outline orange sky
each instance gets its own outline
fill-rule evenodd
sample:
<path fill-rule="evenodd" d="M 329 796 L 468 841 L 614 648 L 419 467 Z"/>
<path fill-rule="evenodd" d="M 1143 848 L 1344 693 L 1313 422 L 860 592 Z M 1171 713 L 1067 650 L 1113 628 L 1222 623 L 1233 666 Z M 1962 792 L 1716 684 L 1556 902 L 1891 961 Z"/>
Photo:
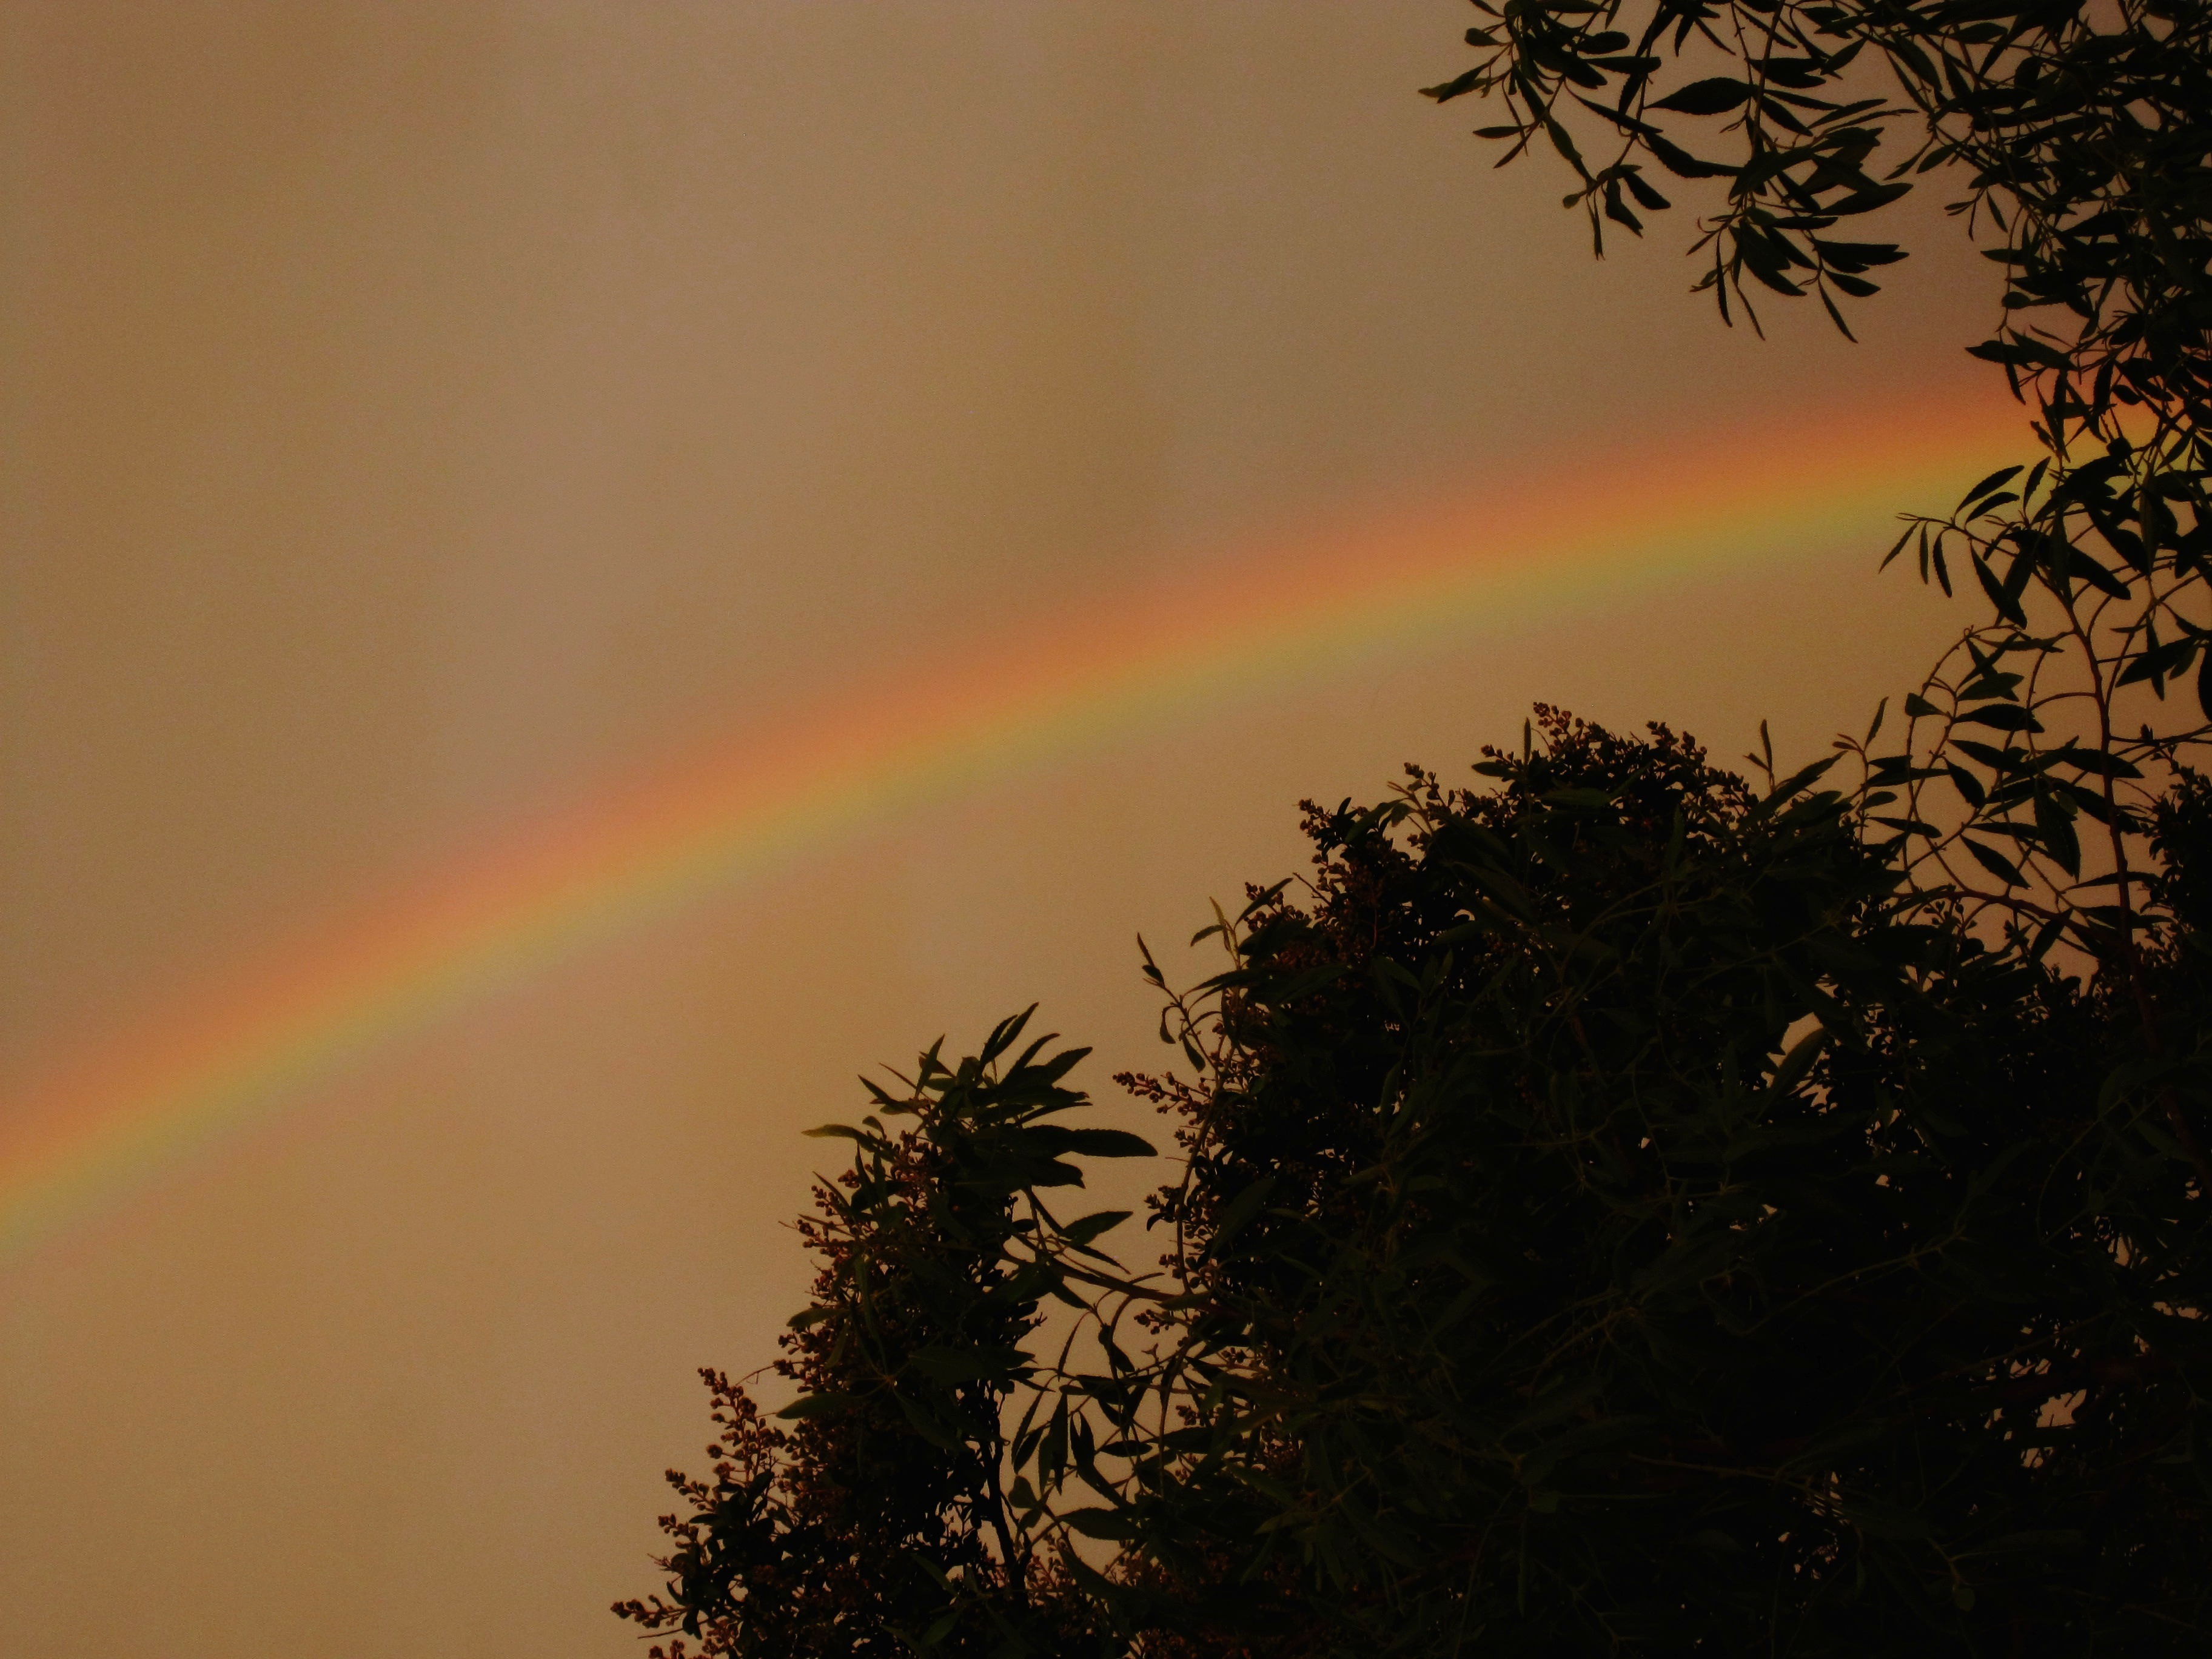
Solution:
<path fill-rule="evenodd" d="M 1903 216 L 1922 246 L 1846 347 L 1814 315 L 1778 317 L 1765 345 L 1688 298 L 1683 216 L 1599 265 L 1547 168 L 1491 173 L 1468 111 L 1413 95 L 1459 65 L 1463 9 L 1438 0 L 1251 4 L 332 3 L 4 2 L 0 48 L 0 1079 L 93 1047 L 173 995 L 750 712 L 828 696 L 884 659 L 988 639 L 1010 617 L 1158 577 L 1167 560 L 1577 451 L 1598 471 L 1662 434 L 1783 421 L 1814 386 L 1875 410 L 1957 393 L 1995 291 L 1927 201 Z M 1377 792 L 1407 757 L 1450 766 L 1546 698 L 1619 723 L 1664 717 L 1739 752 L 1763 715 L 1802 754 L 1911 677 L 1951 618 L 1854 544 L 1779 552 L 1772 570 L 1331 672 L 1170 728 L 1135 728 L 825 846 L 780 874 L 520 984 L 309 1091 L 272 1131 L 236 1141 L 0 1273 L 0 1652 L 576 1656 L 635 1650 L 604 1603 L 647 1587 L 659 1473 L 705 1438 L 693 1367 L 757 1365 L 805 1275 L 783 1229 L 821 1148 L 794 1131 L 852 1109 L 852 1073 L 1026 1004 L 1102 1052 L 1091 1081 L 1152 1053 L 1133 935 L 1178 942 L 1239 885 L 1296 867 L 1295 800 Z"/>

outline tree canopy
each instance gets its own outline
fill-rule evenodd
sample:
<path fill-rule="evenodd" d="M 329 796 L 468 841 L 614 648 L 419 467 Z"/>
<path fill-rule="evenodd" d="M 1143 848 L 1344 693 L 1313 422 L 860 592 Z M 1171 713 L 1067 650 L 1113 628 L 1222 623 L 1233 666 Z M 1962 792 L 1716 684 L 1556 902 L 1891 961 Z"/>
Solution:
<path fill-rule="evenodd" d="M 1119 1080 L 1164 1113 L 1177 1145 L 1139 1231 L 1112 1210 L 1076 1216 L 1085 1159 L 1153 1156 L 1136 1136 L 1080 1126 L 1076 1062 L 1015 1018 L 957 1065 L 935 1048 L 845 1137 L 854 1155 L 800 1228 L 821 1271 L 775 1368 L 792 1400 L 771 1418 L 744 1384 L 709 1372 L 720 1432 L 710 1479 L 678 1477 L 665 1593 L 618 1607 L 679 1655 L 1162 1655 L 2197 1653 L 2212 1631 L 2208 1014 L 2212 1012 L 2212 785 L 2188 766 L 2212 715 L 2205 448 L 2212 21 L 2200 5 L 2130 1 L 1477 1 L 1476 64 L 1430 94 L 1491 100 L 1504 160 L 1552 151 L 1596 233 L 1668 210 L 1656 173 L 1713 196 L 1695 244 L 1726 316 L 1759 296 L 1817 297 L 1839 325 L 1902 248 L 1831 234 L 1923 182 L 1961 181 L 1959 216 L 2008 276 L 2001 325 L 1975 346 L 2030 407 L 2025 456 L 1891 549 L 1974 617 L 1927 679 L 1814 764 L 1781 776 L 1765 749 L 1737 774 L 1665 726 L 1614 734 L 1548 708 L 1459 784 L 1419 767 L 1376 805 L 1306 809 L 1315 864 L 1207 927 L 1226 966 L 1186 991 L 1152 964 L 1175 1069 Z"/>

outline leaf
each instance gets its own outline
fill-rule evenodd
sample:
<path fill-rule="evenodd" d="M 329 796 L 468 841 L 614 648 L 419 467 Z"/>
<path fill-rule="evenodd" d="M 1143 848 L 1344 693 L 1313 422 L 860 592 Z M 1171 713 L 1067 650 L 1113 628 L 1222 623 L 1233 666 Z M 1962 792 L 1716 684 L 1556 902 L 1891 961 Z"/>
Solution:
<path fill-rule="evenodd" d="M 1135 1133 L 1109 1128 L 1064 1130 L 1064 1149 L 1086 1156 L 1107 1158 L 1154 1157 L 1158 1153 L 1152 1144 Z"/>
<path fill-rule="evenodd" d="M 1963 514 L 1968 507 L 1981 497 L 1996 490 L 2021 473 L 2023 469 L 2021 465 L 2013 465 L 1999 470 L 1978 482 L 1961 498 L 1958 511 Z"/>
<path fill-rule="evenodd" d="M 1802 287 L 1784 275 L 1782 261 L 1759 240 L 1740 234 L 1737 244 L 1739 258 L 1743 267 L 1749 269 L 1753 277 L 1764 286 L 1778 293 L 1792 297 L 1802 297 L 1804 291 Z"/>
<path fill-rule="evenodd" d="M 2100 560 L 2075 547 L 2066 567 L 2068 575 L 2081 578 L 2113 599 L 2124 601 L 2131 598 L 2131 591 L 2124 582 L 2113 574 Z"/>
<path fill-rule="evenodd" d="M 1246 1186 L 1221 1211 L 1212 1238 L 1206 1251 L 1206 1255 L 1218 1255 L 1222 1248 L 1258 1214 L 1274 1185 L 1274 1176 L 1261 1176 Z"/>
<path fill-rule="evenodd" d="M 2045 729 L 2028 710 L 2013 703 L 1994 703 L 1975 708 L 1958 716 L 1955 724 L 1984 726 L 2006 732 L 2040 732 Z"/>
<path fill-rule="evenodd" d="M 2025 880 L 2017 866 L 2004 855 L 1970 837 L 1961 837 L 1962 844 L 1983 867 L 2009 886 L 2024 885 Z"/>
<path fill-rule="evenodd" d="M 1438 85 L 1419 88 L 1420 94 L 1441 102 L 1454 99 L 1476 88 L 1481 82 L 1486 72 L 1486 67 L 1478 66 Z"/>
<path fill-rule="evenodd" d="M 1655 132 L 1646 136 L 1644 141 L 1656 158 L 1671 173 L 1679 177 L 1692 179 L 1735 175 L 1739 169 L 1729 164 L 1700 160 Z"/>
<path fill-rule="evenodd" d="M 1667 97 L 1649 103 L 1647 107 L 1695 115 L 1718 114 L 1741 106 L 1752 94 L 1752 88 L 1744 82 L 1729 77 L 1712 77 L 1692 82 Z"/>
<path fill-rule="evenodd" d="M 2079 877 L 2081 868 L 2081 853 L 2071 816 L 2057 796 L 2046 787 L 2039 787 L 2034 798 L 2033 807 L 2038 830 L 2045 849 L 2069 875 Z"/>
<path fill-rule="evenodd" d="M 849 1393 L 819 1393 L 804 1395 L 774 1414 L 780 1419 L 797 1420 L 840 1413 L 852 1410 L 861 1403 L 862 1396 Z"/>
<path fill-rule="evenodd" d="M 2002 341 L 1993 340 L 1966 348 L 1968 355 L 2003 366 L 2043 369 L 2064 369 L 2067 359 L 2053 349 L 2033 341 Z"/>
<path fill-rule="evenodd" d="M 2053 916 L 2038 931 L 2030 947 L 2029 957 L 2031 961 L 2041 963 L 2063 935 L 2069 920 L 2063 912 Z"/>
<path fill-rule="evenodd" d="M 1287 979 L 1278 979 L 1271 975 L 1255 972 L 1249 980 L 1254 1000 L 1271 1006 L 1300 1001 L 1344 976 L 1348 970 L 1345 963 L 1334 962 L 1319 963 Z M 1231 975 L 1220 975 L 1216 983 L 1236 983 Z"/>
<path fill-rule="evenodd" d="M 1781 781 L 1762 800 L 1760 805 L 1763 809 L 1775 808 L 1790 800 L 1821 778 L 1843 758 L 1839 754 L 1811 763 Z M 1765 737 L 1765 722 L 1762 722 L 1762 737 Z"/>
<path fill-rule="evenodd" d="M 1862 188 L 1826 205 L 1823 212 L 1831 216 L 1847 216 L 1874 210 L 1897 200 L 1911 191 L 1910 184 L 1893 184 Z"/>
<path fill-rule="evenodd" d="M 2027 758 L 2016 750 L 2002 750 L 1964 738 L 1954 738 L 1953 746 L 1993 769 L 2001 777 L 2023 770 Z"/>
<path fill-rule="evenodd" d="M 915 1645 L 922 1651 L 929 1651 L 939 1646 L 957 1625 L 965 1609 L 956 1606 L 935 1620 L 921 1635 Z"/>
<path fill-rule="evenodd" d="M 1087 1245 L 1127 1218 L 1132 1212 L 1125 1210 L 1101 1211 L 1082 1218 L 1060 1228 L 1060 1231 L 1062 1237 L 1079 1245 Z"/>
<path fill-rule="evenodd" d="M 1813 246 L 1833 269 L 1857 272 L 1867 267 L 1898 263 L 1905 257 L 1901 249 L 1893 244 L 1829 241 L 1817 237 L 1813 240 Z"/>
<path fill-rule="evenodd" d="M 1980 553 L 1977 551 L 1971 556 L 1974 573 L 1999 617 L 2019 629 L 2026 627 L 2026 617 L 2016 599 L 1997 578 Z"/>
<path fill-rule="evenodd" d="M 905 1392 L 892 1394 L 892 1399 L 908 1424 L 921 1438 L 942 1450 L 957 1455 L 962 1449 L 960 1437 L 939 1414 L 926 1408 L 923 1404 Z"/>
<path fill-rule="evenodd" d="M 957 1349 L 931 1343 L 908 1355 L 907 1364 L 934 1382 L 949 1384 L 975 1380 L 1002 1377 L 1030 1364 L 1031 1357 L 1018 1349 L 1003 1346 L 974 1346 Z"/>
<path fill-rule="evenodd" d="M 2197 642 L 2190 638 L 2148 647 L 2139 653 L 2113 683 L 2119 686 L 2149 681 L 2162 697 L 2165 676 L 2185 671 L 2187 659 L 2196 653 Z"/>
<path fill-rule="evenodd" d="M 1792 1093 L 1803 1079 L 1826 1045 L 1829 1035 L 1825 1028 L 1816 1026 L 1814 1030 L 1793 1045 L 1777 1066 L 1768 1090 L 1769 1098 L 1778 1100 Z"/>
<path fill-rule="evenodd" d="M 1134 1517 L 1121 1510 L 1103 1508 L 1090 1508 L 1071 1511 L 1061 1517 L 1071 1528 L 1087 1537 L 1110 1541 L 1125 1541 L 1139 1536 L 1138 1526 Z"/>
<path fill-rule="evenodd" d="M 1935 1528 L 1925 1518 L 1910 1510 L 1867 1495 L 1850 1497 L 1837 1507 L 1842 1517 L 1877 1538 L 1894 1540 L 1918 1540 L 1934 1536 Z"/>
<path fill-rule="evenodd" d="M 1455 862 L 1454 867 L 1482 890 L 1483 894 L 1513 918 L 1526 922 L 1534 921 L 1534 906 L 1526 889 L 1510 875 L 1483 864 L 1470 862 Z"/>

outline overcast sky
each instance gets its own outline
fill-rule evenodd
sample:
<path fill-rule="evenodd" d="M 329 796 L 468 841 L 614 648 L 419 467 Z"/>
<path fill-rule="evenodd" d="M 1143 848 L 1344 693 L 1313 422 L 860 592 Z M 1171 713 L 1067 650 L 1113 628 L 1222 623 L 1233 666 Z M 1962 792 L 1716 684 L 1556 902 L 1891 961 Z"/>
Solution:
<path fill-rule="evenodd" d="M 1960 349 L 1992 316 L 1996 290 L 1928 197 L 1897 216 L 1920 250 L 1862 318 L 1860 346 L 1778 305 L 1765 343 L 1690 296 L 1686 212 L 1598 264 L 1549 163 L 1492 172 L 1474 108 L 1415 95 L 1467 61 L 1452 1 L 802 5 L 778 0 L 6 1 L 0 33 L 0 1079 L 94 1054 L 167 1004 L 722 728 L 828 698 L 887 659 L 955 664 L 1041 611 L 1157 582 L 1178 562 L 1575 458 L 1597 478 L 1662 440 L 1785 425 L 1824 399 L 1899 416 L 1981 380 Z M 1455 770 L 1544 699 L 1615 724 L 1667 719 L 1736 756 L 1764 718 L 1801 759 L 1912 678 L 1952 620 L 1860 543 L 1778 537 L 1771 562 L 1510 629 L 1479 627 L 1099 735 L 836 838 L 664 921 L 543 967 L 295 1091 L 274 1115 L 0 1266 L 0 1650 L 216 1659 L 288 1651 L 347 1659 L 634 1652 L 605 1602 L 650 1589 L 660 1472 L 707 1437 L 696 1366 L 757 1367 L 807 1277 L 786 1223 L 825 1152 L 797 1130 L 858 1109 L 854 1073 L 1024 1006 L 1100 1052 L 1087 1080 L 1157 1054 L 1134 936 L 1178 947 L 1220 898 L 1300 868 L 1296 801 L 1379 793 L 1407 758 Z"/>

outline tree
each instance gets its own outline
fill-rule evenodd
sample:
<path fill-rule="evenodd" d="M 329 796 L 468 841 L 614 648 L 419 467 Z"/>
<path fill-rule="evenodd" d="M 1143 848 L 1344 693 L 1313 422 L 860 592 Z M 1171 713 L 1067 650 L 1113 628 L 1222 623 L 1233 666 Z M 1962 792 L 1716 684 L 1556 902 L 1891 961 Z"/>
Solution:
<path fill-rule="evenodd" d="M 1081 1172 L 1066 1156 L 1151 1156 L 1151 1146 L 1125 1131 L 1070 1127 L 1052 1120 L 1084 1103 L 1060 1082 L 1087 1050 L 1045 1054 L 1049 1036 L 1014 1054 L 1029 1015 L 1002 1022 L 976 1055 L 947 1067 L 936 1048 L 924 1054 L 903 1097 L 867 1085 L 882 1115 L 812 1132 L 854 1143 L 854 1162 L 841 1178 L 817 1185 L 815 1209 L 798 1231 L 820 1264 L 811 1304 L 792 1319 L 775 1373 L 794 1386 L 793 1403 L 766 1417 L 744 1384 L 706 1370 L 720 1430 L 711 1481 L 668 1475 L 689 1513 L 662 1517 L 673 1544 L 667 1596 L 619 1603 L 615 1611 L 653 1631 L 679 1630 L 713 1656 L 885 1659 L 918 1649 L 949 1654 L 1056 1651 L 1078 1646 L 1092 1620 L 1023 1522 L 1024 1488 L 1009 1488 L 1008 1399 L 1036 1386 L 1036 1358 L 1028 1352 L 1044 1297 L 1071 1301 L 1087 1261 L 1107 1261 L 1089 1243 L 1127 1212 L 1060 1220 L 1039 1190 L 1082 1186 Z M 882 1119 L 913 1117 L 914 1127 L 894 1133 Z"/>
<path fill-rule="evenodd" d="M 1136 1449 L 1105 1522 L 1067 1517 L 1138 1553 L 1126 1617 L 1206 1643 L 1261 1629 L 1279 1652 L 2177 1652 L 2207 1625 L 2203 1388 L 2211 1377 L 2204 1200 L 2143 1072 L 2132 1005 L 1929 913 L 1817 767 L 1756 792 L 1662 728 L 1632 742 L 1543 710 L 1544 742 L 1483 762 L 1496 789 L 1451 790 L 1421 771 L 1381 807 L 1311 814 L 1319 868 L 1306 905 L 1263 890 L 1232 929 L 1235 963 L 1180 1007 L 1177 1030 L 1206 1060 L 1196 1079 L 1141 1083 L 1182 1116 L 1188 1174 L 1160 1200 L 1193 1299 L 1146 1379 L 1156 1400 L 1090 1384 L 1090 1397 Z M 2194 1021 L 2202 939 L 2162 933 L 2160 997 Z M 2170 854 L 2203 824 L 2201 789 L 2168 812 Z"/>
<path fill-rule="evenodd" d="M 1012 1021 L 956 1068 L 926 1054 L 895 1136 L 872 1117 L 805 1235 L 823 1270 L 778 1369 L 798 1389 L 780 1427 L 715 1376 L 724 1436 L 714 1482 L 684 1482 L 668 1597 L 618 1610 L 720 1652 L 1256 1655 L 1524 1653 L 2196 1653 L 2212 1630 L 2212 1333 L 2205 1110 L 2212 1103 L 2212 787 L 2187 762 L 2212 731 L 2212 531 L 2202 427 L 2212 312 L 2212 17 L 2199 4 L 2005 0 L 1478 0 L 1477 65 L 1430 94 L 1496 99 L 1507 161 L 1540 143 L 1566 162 L 1595 236 L 1668 207 L 1646 164 L 1720 196 L 1696 243 L 1725 318 L 1763 295 L 1819 298 L 1838 325 L 1901 248 L 1830 234 L 1948 169 L 1965 169 L 1959 216 L 2008 271 L 2004 319 L 1976 347 L 2032 405 L 2032 459 L 1974 484 L 1948 518 L 1910 520 L 1890 556 L 1984 611 L 1901 708 L 1902 743 L 1880 749 L 1887 708 L 1823 763 L 1753 785 L 1663 727 L 1627 738 L 1548 710 L 1463 788 L 1419 769 L 1378 805 L 1307 811 L 1316 867 L 1214 921 L 1228 968 L 1166 1003 L 1182 1072 L 1121 1079 L 1176 1120 L 1182 1166 L 1150 1206 L 1157 1272 L 1104 1255 L 1114 1212 L 1061 1224 L 1039 1194 L 1080 1182 L 1072 1156 L 1135 1154 L 1137 1143 L 1043 1121 L 1083 1103 Z"/>

